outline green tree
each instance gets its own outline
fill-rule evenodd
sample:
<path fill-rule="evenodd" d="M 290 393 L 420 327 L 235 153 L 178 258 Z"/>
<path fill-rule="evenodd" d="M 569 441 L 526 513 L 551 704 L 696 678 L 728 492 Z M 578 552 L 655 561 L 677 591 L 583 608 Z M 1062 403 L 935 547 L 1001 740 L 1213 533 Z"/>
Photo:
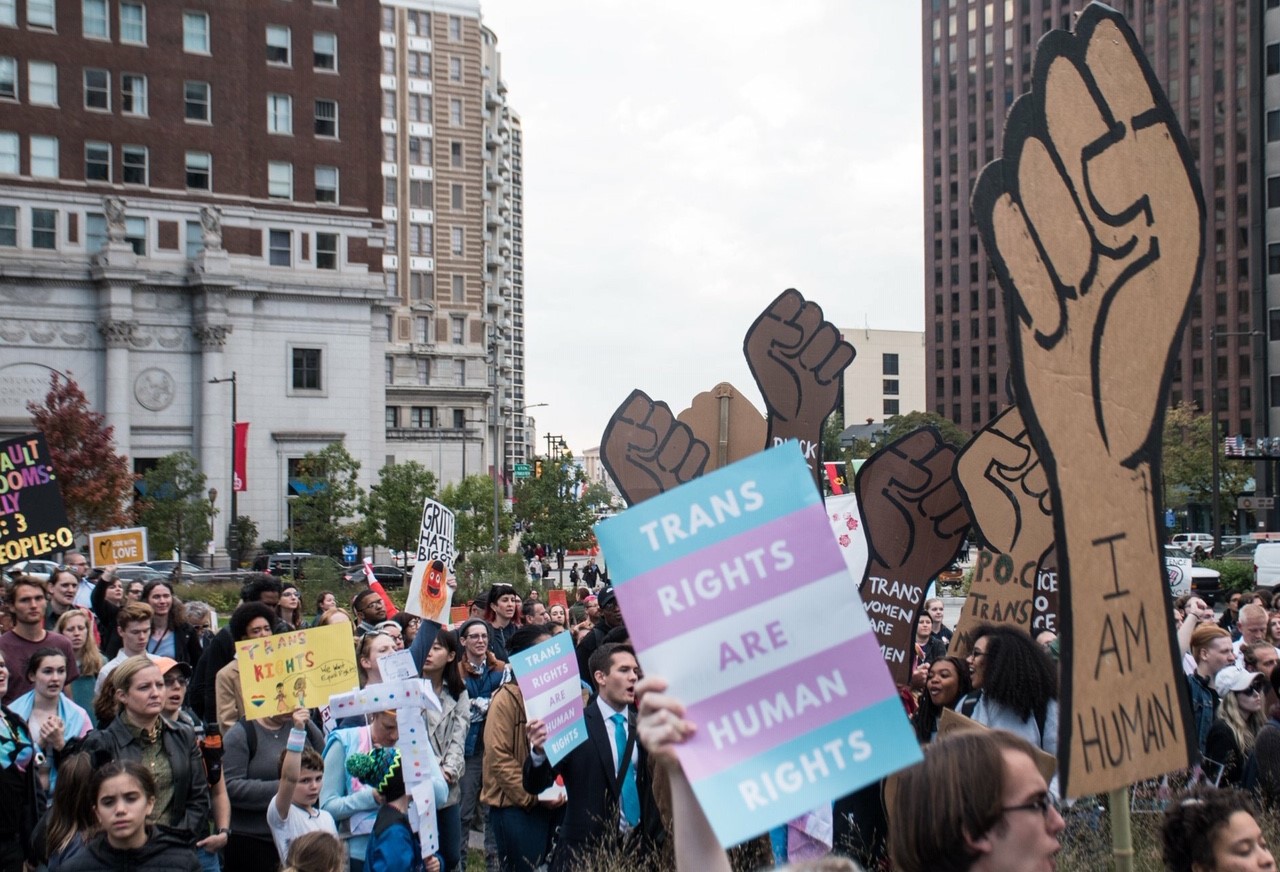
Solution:
<path fill-rule="evenodd" d="M 161 457 L 156 465 L 143 476 L 141 484 L 143 495 L 138 511 L 138 522 L 148 528 L 148 543 L 154 554 L 166 554 L 176 551 L 180 560 L 189 555 L 202 552 L 212 537 L 213 507 L 207 496 L 206 478 L 189 452 L 178 452 Z"/>
<path fill-rule="evenodd" d="M 367 519 L 369 527 L 369 540 L 397 551 L 406 552 L 416 549 L 419 537 L 423 506 L 426 498 L 436 498 L 437 480 L 435 475 L 415 460 L 385 466 L 379 470 L 379 482 L 371 487 L 368 499 Z"/>
<path fill-rule="evenodd" d="M 344 543 L 358 538 L 363 526 L 364 495 L 357 481 L 360 463 L 349 454 L 342 442 L 334 442 L 318 452 L 310 452 L 300 459 L 297 468 L 300 494 L 293 501 L 294 545 L 296 549 L 338 558 Z"/>
<path fill-rule="evenodd" d="M 1166 416 L 1162 441 L 1162 480 L 1165 508 L 1180 508 L 1194 503 L 1212 508 L 1213 477 L 1212 472 L 1213 459 L 1212 424 L 1209 415 L 1200 413 L 1192 403 L 1185 402 L 1169 410 Z M 1238 497 L 1243 494 L 1254 470 L 1253 463 L 1225 459 L 1220 441 L 1216 448 L 1219 453 L 1220 514 L 1222 518 L 1230 518 L 1235 511 Z"/>
<path fill-rule="evenodd" d="M 131 521 L 130 500 L 135 479 L 127 459 L 115 452 L 112 427 L 106 425 L 104 416 L 90 409 L 87 399 L 78 384 L 69 377 L 63 379 L 56 371 L 51 377 L 50 388 L 43 405 L 28 403 L 27 408 L 32 416 L 34 427 L 45 436 L 72 531 L 82 534 L 128 525 Z"/>
<path fill-rule="evenodd" d="M 543 456 L 541 477 L 522 479 L 515 491 L 515 517 L 527 526 L 534 540 L 550 546 L 553 554 L 562 548 L 589 542 L 595 515 L 592 506 L 576 496 L 586 480 L 584 470 L 572 461 L 572 455 L 567 453 L 554 460 Z"/>
<path fill-rule="evenodd" d="M 238 515 L 233 521 L 230 533 L 229 546 L 233 567 L 241 567 L 246 553 L 252 554 L 256 547 L 259 533 L 257 524 L 251 517 L 244 515 Z"/>
<path fill-rule="evenodd" d="M 473 560 L 481 554 L 493 551 L 493 510 L 494 488 L 493 478 L 482 474 L 467 476 L 459 482 L 447 485 L 441 493 L 440 502 L 455 512 L 456 545 L 460 560 L 466 559 Z M 500 541 L 507 541 L 512 533 L 514 519 L 504 503 L 499 510 L 499 527 Z"/>
<path fill-rule="evenodd" d="M 596 513 L 602 510 L 612 510 L 615 506 L 614 495 L 603 482 L 596 481 L 587 485 L 582 495 L 581 499 Z"/>
<path fill-rule="evenodd" d="M 949 419 L 932 412 L 913 411 L 905 414 L 892 416 L 885 420 L 884 429 L 886 435 L 885 440 L 876 445 L 880 447 L 924 426 L 934 426 L 940 430 L 943 441 L 956 447 L 964 446 L 971 436 Z"/>

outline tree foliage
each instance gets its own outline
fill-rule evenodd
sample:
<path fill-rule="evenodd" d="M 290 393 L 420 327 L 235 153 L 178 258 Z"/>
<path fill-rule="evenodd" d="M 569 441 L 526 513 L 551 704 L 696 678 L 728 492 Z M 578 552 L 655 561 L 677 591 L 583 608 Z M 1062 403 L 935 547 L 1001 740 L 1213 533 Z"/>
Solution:
<path fill-rule="evenodd" d="M 180 559 L 203 551 L 212 537 L 212 519 L 214 509 L 207 496 L 207 481 L 194 457 L 189 452 L 177 452 L 163 457 L 142 478 L 143 495 L 138 510 L 138 522 L 148 528 L 148 543 L 154 554 L 163 555 L 176 551 Z"/>
<path fill-rule="evenodd" d="M 493 478 L 482 474 L 469 476 L 456 483 L 448 484 L 441 493 L 440 501 L 455 512 L 456 545 L 460 559 L 473 560 L 481 554 L 493 551 L 493 510 L 494 488 Z M 500 541 L 507 541 L 511 534 L 513 526 L 512 514 L 504 505 L 500 505 L 499 518 Z"/>
<path fill-rule="evenodd" d="M 51 376 L 50 389 L 43 404 L 27 403 L 36 429 L 44 434 L 72 530 L 82 534 L 131 524 L 130 500 L 135 479 L 126 457 L 116 453 L 113 440 L 113 428 L 106 425 L 104 416 L 91 410 L 80 386 L 70 377 L 64 379 L 56 372 Z"/>
<path fill-rule="evenodd" d="M 407 552 L 416 548 L 419 537 L 423 506 L 426 498 L 436 498 L 437 480 L 434 474 L 417 461 L 405 461 L 385 466 L 379 470 L 379 481 L 370 488 L 367 509 L 369 541 L 386 546 L 397 551 Z"/>
<path fill-rule="evenodd" d="M 541 477 L 523 479 L 517 486 L 515 493 L 515 514 L 536 541 L 550 545 L 553 554 L 559 549 L 590 542 L 591 526 L 595 518 L 593 507 L 577 496 L 586 479 L 584 470 L 573 462 L 571 454 L 566 453 L 554 460 L 543 456 Z"/>
<path fill-rule="evenodd" d="M 253 554 L 256 547 L 259 531 L 257 523 L 250 517 L 245 515 L 238 515 L 232 522 L 228 545 L 233 567 L 241 567 L 245 554 Z"/>
<path fill-rule="evenodd" d="M 318 452 L 310 452 L 300 459 L 297 468 L 300 494 L 293 501 L 294 548 L 338 558 L 345 542 L 359 538 L 365 512 L 365 496 L 357 481 L 360 464 L 345 448 L 342 442 L 334 442 Z"/>
<path fill-rule="evenodd" d="M 1179 508 L 1194 503 L 1212 508 L 1213 466 L 1212 423 L 1209 415 L 1200 413 L 1192 403 L 1183 403 L 1170 409 L 1166 416 L 1162 442 L 1162 479 L 1165 508 Z M 1220 510 L 1222 518 L 1230 518 L 1254 471 L 1253 464 L 1224 458 L 1220 441 L 1216 448 L 1219 453 L 1220 469 Z"/>
<path fill-rule="evenodd" d="M 886 433 L 886 441 L 876 446 L 880 447 L 924 426 L 934 426 L 940 430 L 943 441 L 956 447 L 962 446 L 969 441 L 970 435 L 949 419 L 932 412 L 913 411 L 905 414 L 892 416 L 886 419 L 884 428 Z"/>

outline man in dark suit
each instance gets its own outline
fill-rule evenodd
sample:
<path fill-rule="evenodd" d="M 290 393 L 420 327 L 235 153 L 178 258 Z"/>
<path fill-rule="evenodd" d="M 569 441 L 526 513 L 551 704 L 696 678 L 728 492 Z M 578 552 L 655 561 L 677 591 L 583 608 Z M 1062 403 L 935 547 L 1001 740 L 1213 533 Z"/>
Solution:
<path fill-rule="evenodd" d="M 662 824 L 652 792 L 651 774 L 646 751 L 636 741 L 634 689 L 640 673 L 632 647 L 609 643 L 597 649 L 589 661 L 597 693 L 586 705 L 584 715 L 589 738 L 553 767 L 542 750 L 548 734 L 544 722 L 535 718 L 526 727 L 532 750 L 524 765 L 524 788 L 534 796 L 550 786 L 557 775 L 561 775 L 569 798 L 549 872 L 566 872 L 601 852 L 611 855 L 626 853 L 640 860 L 664 838 Z"/>

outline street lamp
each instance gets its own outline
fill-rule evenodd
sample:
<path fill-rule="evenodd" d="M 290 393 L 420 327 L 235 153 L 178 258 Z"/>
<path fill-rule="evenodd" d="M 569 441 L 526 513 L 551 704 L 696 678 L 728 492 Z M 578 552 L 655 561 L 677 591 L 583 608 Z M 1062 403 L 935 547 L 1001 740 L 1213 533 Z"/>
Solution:
<path fill-rule="evenodd" d="M 230 383 L 231 387 L 231 456 L 230 473 L 231 481 L 227 537 L 229 569 L 236 569 L 235 560 L 232 556 L 232 549 L 231 545 L 232 533 L 237 520 L 237 498 L 235 458 L 236 427 L 237 421 L 237 377 L 234 370 L 229 378 L 210 378 L 207 383 L 213 384 Z"/>
<path fill-rule="evenodd" d="M 1259 330 L 1245 331 L 1219 331 L 1211 328 L 1209 334 L 1210 350 L 1211 432 L 1212 472 L 1212 516 L 1213 554 L 1215 558 L 1221 556 L 1220 503 L 1220 475 L 1218 419 L 1219 413 L 1217 377 L 1217 338 L 1222 337 L 1262 336 L 1263 332 Z"/>

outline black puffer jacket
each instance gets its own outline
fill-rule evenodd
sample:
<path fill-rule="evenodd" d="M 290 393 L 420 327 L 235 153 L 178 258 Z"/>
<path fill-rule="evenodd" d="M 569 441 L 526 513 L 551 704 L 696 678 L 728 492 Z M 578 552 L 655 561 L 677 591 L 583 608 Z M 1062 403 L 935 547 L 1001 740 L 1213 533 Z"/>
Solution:
<path fill-rule="evenodd" d="M 61 866 L 62 872 L 200 872 L 202 866 L 182 833 L 163 826 L 151 827 L 149 840 L 142 848 L 135 850 L 118 850 L 109 844 L 104 834 L 97 835 L 90 842 L 86 850 L 81 851 Z"/>

